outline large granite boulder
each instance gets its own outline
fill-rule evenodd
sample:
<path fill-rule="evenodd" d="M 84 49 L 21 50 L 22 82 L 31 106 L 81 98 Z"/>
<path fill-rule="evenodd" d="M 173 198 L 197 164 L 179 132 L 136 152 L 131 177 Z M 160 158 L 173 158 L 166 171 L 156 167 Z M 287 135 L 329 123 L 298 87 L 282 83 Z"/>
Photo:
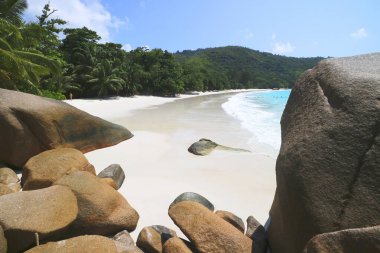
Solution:
<path fill-rule="evenodd" d="M 22 173 L 22 178 L 23 190 L 30 190 L 39 189 L 51 186 L 56 181 L 72 171 L 86 171 L 94 175 L 96 174 L 93 165 L 89 163 L 85 156 L 78 150 L 71 148 L 60 148 L 56 149 L 45 151 L 29 159 L 23 168 Z"/>
<path fill-rule="evenodd" d="M 163 247 L 163 241 L 167 239 L 168 238 L 176 236 L 176 232 L 175 231 L 164 226 L 158 225 L 153 225 L 155 226 L 144 227 L 139 234 L 136 242 L 137 246 L 141 249 L 146 253 L 162 253 Z"/>
<path fill-rule="evenodd" d="M 4 232 L 1 226 L 0 227 L 0 253 L 6 253 L 7 251 L 7 241 L 4 235 Z"/>
<path fill-rule="evenodd" d="M 380 53 L 352 57 L 324 60 L 311 70 L 307 71 L 297 82 L 293 88 L 281 120 L 282 134 L 282 144 L 276 166 L 277 191 L 270 212 L 272 221 L 269 227 L 269 242 L 273 253 L 301 252 L 309 240 L 317 234 L 345 229 L 372 226 L 380 223 L 380 114 Z"/>
<path fill-rule="evenodd" d="M 370 253 L 380 252 L 380 225 L 378 226 L 370 227 L 344 230 L 322 234 L 313 237 L 307 244 L 304 250 L 304 253 Z"/>
<path fill-rule="evenodd" d="M 114 234 L 123 230 L 132 231 L 136 228 L 139 216 L 135 209 L 133 209 L 122 195 L 114 189 L 108 185 L 103 183 L 99 178 L 88 172 L 84 171 L 74 171 L 69 174 L 61 178 L 54 183 L 54 185 L 60 185 L 69 187 L 74 193 L 77 198 L 79 211 L 77 218 L 73 223 L 69 232 L 74 235 L 87 234 L 109 235 Z"/>
<path fill-rule="evenodd" d="M 121 253 L 117 249 L 115 245 L 114 241 L 106 237 L 95 235 L 86 235 L 82 236 L 76 237 L 56 242 L 51 242 L 32 248 L 24 253 L 45 253 L 49 252 L 62 253 L 72 253 L 76 252 L 85 253 Z"/>
<path fill-rule="evenodd" d="M 246 236 L 239 230 L 204 206 L 196 202 L 190 201 L 183 201 L 170 206 L 169 211 L 169 215 L 174 222 L 192 243 L 197 250 L 202 253 L 251 253 L 252 249 L 252 240 Z"/>
<path fill-rule="evenodd" d="M 45 189 L 14 193 L 6 195 L 0 197 L 0 223 L 4 231 L 8 244 L 8 252 L 19 252 L 29 248 L 35 244 L 35 233 L 38 233 L 40 240 L 60 238 L 72 222 L 76 219 L 78 212 L 77 200 L 74 194 L 68 187 L 60 186 L 53 186 Z"/>
<path fill-rule="evenodd" d="M 85 153 L 93 150 L 114 145 L 133 136 L 126 128 L 106 121 L 77 109 L 63 102 L 10 90 L 0 89 L 0 140 L 0 160 L 7 164 L 18 167 L 22 167 L 28 159 L 46 150 L 62 147 L 66 147 L 75 148 Z"/>

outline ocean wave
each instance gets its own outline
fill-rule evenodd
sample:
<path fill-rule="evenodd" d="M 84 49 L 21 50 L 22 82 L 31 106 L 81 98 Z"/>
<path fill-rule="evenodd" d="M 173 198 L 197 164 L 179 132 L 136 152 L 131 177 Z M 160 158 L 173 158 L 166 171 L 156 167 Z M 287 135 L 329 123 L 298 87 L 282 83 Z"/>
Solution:
<path fill-rule="evenodd" d="M 281 140 L 281 136 L 280 119 L 290 93 L 290 90 L 281 90 L 279 91 L 256 91 L 245 93 L 241 93 L 231 97 L 229 100 L 222 105 L 223 109 L 229 114 L 238 119 L 243 127 L 253 134 L 253 140 L 249 144 L 253 145 L 257 141 L 261 143 L 269 145 L 276 150 L 280 150 Z"/>

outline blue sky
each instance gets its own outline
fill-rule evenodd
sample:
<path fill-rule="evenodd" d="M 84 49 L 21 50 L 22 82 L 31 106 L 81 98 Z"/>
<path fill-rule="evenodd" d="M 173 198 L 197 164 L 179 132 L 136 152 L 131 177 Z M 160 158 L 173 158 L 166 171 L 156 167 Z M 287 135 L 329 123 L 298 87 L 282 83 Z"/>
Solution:
<path fill-rule="evenodd" d="M 103 42 L 109 41 L 122 44 L 127 51 L 140 46 L 165 49 L 171 52 L 201 48 L 233 45 L 237 45 L 272 53 L 296 57 L 327 56 L 339 57 L 380 51 L 380 0 L 199 0 L 50 0 L 51 6 L 58 10 L 55 15 L 68 21 L 70 27 L 80 27 L 85 26 L 98 32 L 102 37 Z M 31 21 L 35 16 L 39 14 L 43 6 L 49 0 L 28 0 L 29 7 L 24 16 Z"/>

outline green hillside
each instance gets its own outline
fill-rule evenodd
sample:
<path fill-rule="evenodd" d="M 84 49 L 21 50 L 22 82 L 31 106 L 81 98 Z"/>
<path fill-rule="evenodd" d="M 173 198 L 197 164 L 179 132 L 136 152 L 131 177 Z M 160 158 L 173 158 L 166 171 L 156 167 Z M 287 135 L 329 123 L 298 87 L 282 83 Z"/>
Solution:
<path fill-rule="evenodd" d="M 235 46 L 226 46 L 228 47 L 208 48 L 209 49 L 187 50 L 174 54 L 177 61 L 183 64 L 190 63 L 197 63 L 208 68 L 208 72 L 214 72 L 222 82 L 230 85 L 234 88 L 251 88 L 255 87 L 260 88 L 287 87 L 292 87 L 296 79 L 306 70 L 311 68 L 316 65 L 323 57 L 303 58 L 287 57 L 264 52 L 261 52 L 247 48 Z"/>

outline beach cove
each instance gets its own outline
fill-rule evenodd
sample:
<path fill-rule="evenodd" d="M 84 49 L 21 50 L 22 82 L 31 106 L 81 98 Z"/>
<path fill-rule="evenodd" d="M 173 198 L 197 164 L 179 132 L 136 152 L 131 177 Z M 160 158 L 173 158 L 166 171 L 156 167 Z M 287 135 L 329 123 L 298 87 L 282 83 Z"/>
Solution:
<path fill-rule="evenodd" d="M 162 225 L 175 229 L 177 233 L 181 234 L 167 214 L 170 203 L 179 195 L 184 192 L 195 192 L 204 196 L 212 202 L 217 210 L 226 210 L 234 213 L 244 220 L 249 216 L 254 215 L 263 225 L 267 219 L 276 187 L 275 172 L 275 161 L 278 150 L 258 142 L 252 143 L 252 133 L 242 127 L 241 122 L 227 113 L 222 107 L 229 99 L 236 95 L 236 91 L 191 96 L 185 95 L 181 98 L 140 97 L 130 98 L 120 98 L 108 100 L 78 100 L 66 101 L 70 104 L 89 113 L 126 127 L 134 134 L 133 138 L 115 146 L 94 151 L 86 154 L 87 159 L 93 164 L 98 172 L 113 163 L 118 163 L 125 171 L 127 179 L 119 191 L 140 214 L 140 219 L 136 231 L 140 231 L 143 227 L 157 224 Z M 202 138 L 207 138 L 226 146 L 251 150 L 251 153 L 215 150 L 206 156 L 195 156 L 187 151 L 188 146 Z M 137 238 L 137 233 L 132 233 L 133 237 Z"/>

